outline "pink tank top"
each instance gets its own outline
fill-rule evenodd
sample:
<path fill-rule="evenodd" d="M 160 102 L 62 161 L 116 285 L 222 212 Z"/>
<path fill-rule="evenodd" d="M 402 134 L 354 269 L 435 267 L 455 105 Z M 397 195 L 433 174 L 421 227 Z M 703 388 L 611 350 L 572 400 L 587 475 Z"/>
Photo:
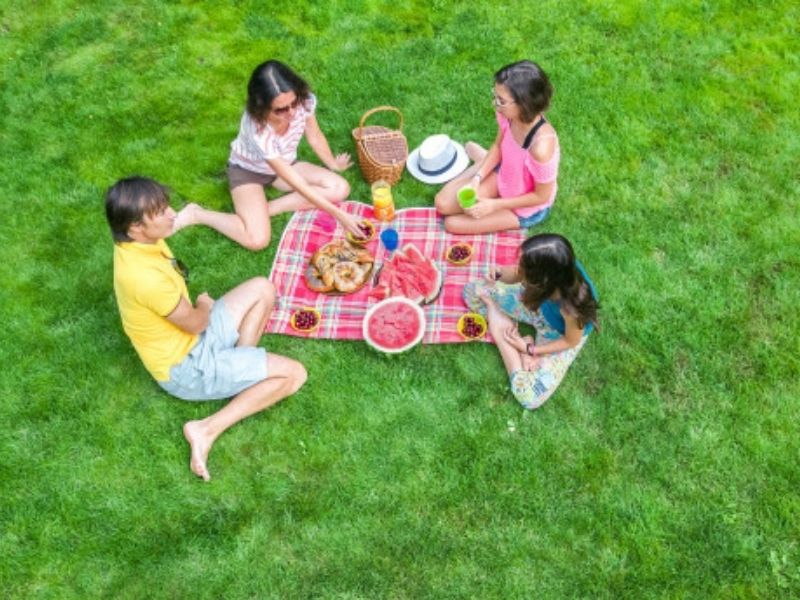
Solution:
<path fill-rule="evenodd" d="M 557 137 L 555 147 L 552 157 L 546 162 L 542 163 L 538 162 L 531 156 L 528 147 L 523 147 L 514 140 L 508 120 L 496 114 L 497 120 L 502 132 L 501 145 L 501 161 L 497 177 L 498 193 L 501 198 L 515 197 L 534 191 L 537 183 L 554 183 L 552 191 L 546 203 L 530 207 L 515 208 L 514 212 L 520 217 L 527 217 L 545 208 L 552 206 L 556 197 L 558 168 L 560 160 L 560 148 Z"/>

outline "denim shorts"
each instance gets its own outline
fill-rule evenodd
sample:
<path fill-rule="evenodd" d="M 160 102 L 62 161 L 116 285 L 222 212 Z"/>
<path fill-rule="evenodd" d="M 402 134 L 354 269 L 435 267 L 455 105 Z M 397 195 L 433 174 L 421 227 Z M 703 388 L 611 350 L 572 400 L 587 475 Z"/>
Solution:
<path fill-rule="evenodd" d="M 517 216 L 520 224 L 520 228 L 528 228 L 540 223 L 546 219 L 550 212 L 550 206 L 544 209 L 536 212 L 526 217 Z"/>
<path fill-rule="evenodd" d="M 223 299 L 215 300 L 211 311 L 208 326 L 190 352 L 181 362 L 170 369 L 170 377 L 168 381 L 158 382 L 161 387 L 170 394 L 183 400 L 196 401 L 224 399 L 231 397 L 267 378 L 268 373 L 266 349 L 259 347 L 235 347 L 239 335 L 232 318 L 225 307 Z"/>

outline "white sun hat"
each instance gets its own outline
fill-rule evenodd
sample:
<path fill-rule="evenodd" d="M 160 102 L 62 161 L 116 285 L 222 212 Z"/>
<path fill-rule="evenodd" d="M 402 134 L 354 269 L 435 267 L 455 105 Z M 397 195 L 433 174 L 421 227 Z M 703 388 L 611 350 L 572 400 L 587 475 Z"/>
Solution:
<path fill-rule="evenodd" d="M 408 157 L 406 165 L 412 176 L 425 183 L 432 184 L 439 184 L 444 183 L 454 178 L 466 169 L 470 161 L 462 145 L 452 140 L 446 134 L 436 134 L 426 138 L 419 147 L 413 150 Z"/>

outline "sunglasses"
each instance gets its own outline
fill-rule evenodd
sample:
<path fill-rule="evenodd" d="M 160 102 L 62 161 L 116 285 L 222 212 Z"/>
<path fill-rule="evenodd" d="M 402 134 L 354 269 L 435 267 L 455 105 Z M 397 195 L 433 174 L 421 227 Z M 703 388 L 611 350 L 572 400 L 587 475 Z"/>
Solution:
<path fill-rule="evenodd" d="M 189 269 L 185 263 L 179 259 L 162 254 L 166 258 L 170 261 L 170 263 L 173 268 L 184 280 L 188 282 L 189 278 Z"/>
<path fill-rule="evenodd" d="M 294 109 L 298 106 L 300 101 L 298 97 L 290 104 L 282 107 L 272 108 L 269 110 L 273 113 L 278 114 L 285 114 Z"/>
<path fill-rule="evenodd" d="M 496 108 L 503 108 L 515 104 L 515 100 L 505 100 L 498 96 L 493 89 L 492 92 L 493 99 L 493 103 Z"/>

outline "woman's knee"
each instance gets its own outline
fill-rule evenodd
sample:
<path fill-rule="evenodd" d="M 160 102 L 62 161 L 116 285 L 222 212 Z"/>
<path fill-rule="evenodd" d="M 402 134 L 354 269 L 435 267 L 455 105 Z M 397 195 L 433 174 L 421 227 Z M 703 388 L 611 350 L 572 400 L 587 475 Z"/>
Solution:
<path fill-rule="evenodd" d="M 439 214 L 446 215 L 452 215 L 460 212 L 460 208 L 456 204 L 455 193 L 448 184 L 440 190 L 434 197 L 434 205 Z"/>
<path fill-rule="evenodd" d="M 445 191 L 446 190 L 442 189 L 435 195 L 434 202 L 435 207 L 438 212 L 443 213 L 446 205 L 446 196 Z"/>
<path fill-rule="evenodd" d="M 462 226 L 461 219 L 457 218 L 461 215 L 450 215 L 444 217 L 444 226 L 445 230 L 449 233 L 456 234 L 463 234 L 470 233 Z"/>
<path fill-rule="evenodd" d="M 271 233 L 268 231 L 264 231 L 260 232 L 249 232 L 242 241 L 242 246 L 251 251 L 259 251 L 267 247 L 271 240 Z"/>
<path fill-rule="evenodd" d="M 339 175 L 336 174 L 331 185 L 331 200 L 335 202 L 339 202 L 348 198 L 350 193 L 350 185 L 348 181 Z"/>

